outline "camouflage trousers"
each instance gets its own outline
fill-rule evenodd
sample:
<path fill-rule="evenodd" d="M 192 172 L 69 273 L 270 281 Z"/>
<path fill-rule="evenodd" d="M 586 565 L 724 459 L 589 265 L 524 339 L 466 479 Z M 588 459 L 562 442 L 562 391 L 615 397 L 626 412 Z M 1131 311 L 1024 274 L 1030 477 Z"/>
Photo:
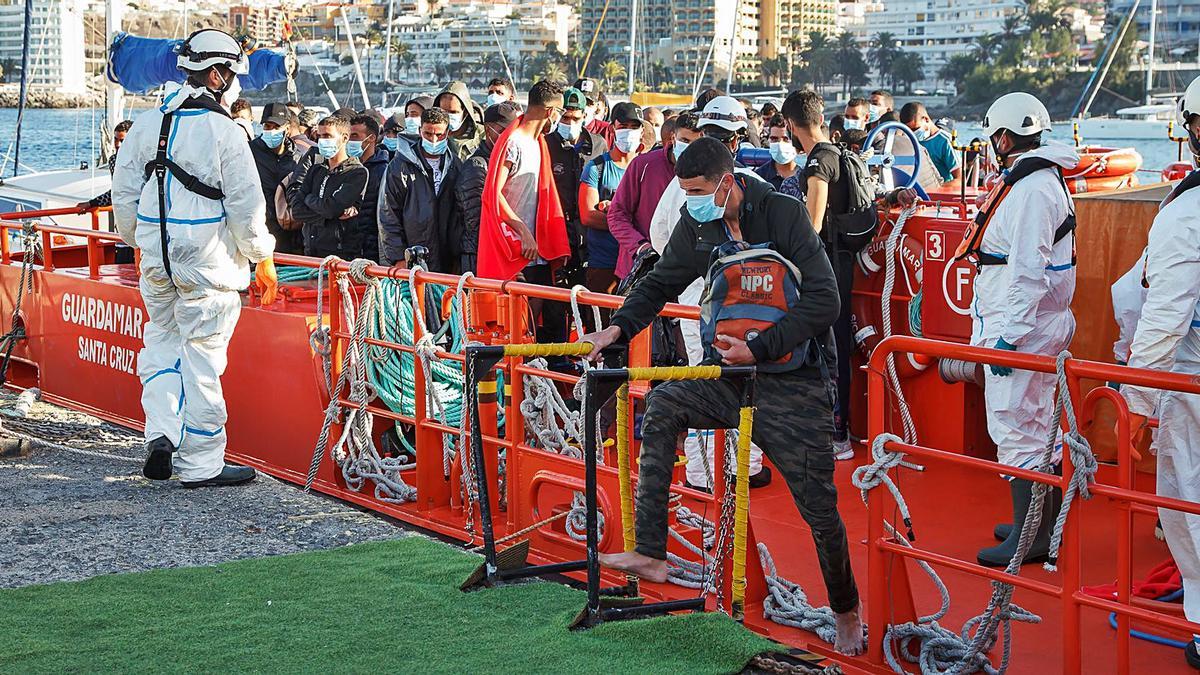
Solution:
<path fill-rule="evenodd" d="M 837 508 L 832 442 L 833 420 L 831 396 L 822 380 L 802 371 L 798 373 L 758 374 L 756 385 L 756 409 L 752 437 L 783 476 L 800 513 L 811 529 L 832 610 L 839 613 L 856 609 L 859 599 L 850 562 L 846 530 Z M 689 429 L 737 428 L 740 399 L 737 383 L 719 380 L 694 380 L 663 383 L 650 391 L 646 398 L 646 411 L 643 419 L 636 517 L 636 552 L 657 559 L 666 559 L 669 491 L 679 435 Z"/>

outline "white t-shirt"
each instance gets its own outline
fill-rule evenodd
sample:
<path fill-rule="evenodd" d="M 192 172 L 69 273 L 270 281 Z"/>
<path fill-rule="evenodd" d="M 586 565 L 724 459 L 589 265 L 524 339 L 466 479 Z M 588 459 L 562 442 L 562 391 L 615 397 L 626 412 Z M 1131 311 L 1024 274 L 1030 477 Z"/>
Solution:
<path fill-rule="evenodd" d="M 445 159 L 445 154 L 444 154 L 436 160 L 430 160 L 427 156 L 426 159 L 430 164 L 431 172 L 431 177 L 433 182 L 435 194 L 440 193 L 440 187 L 443 179 L 447 172 L 447 163 Z"/>
<path fill-rule="evenodd" d="M 541 157 L 541 149 L 537 138 L 514 132 L 510 137 L 504 161 L 511 164 L 511 170 L 502 191 L 509 206 L 536 236 L 536 226 L 538 203 L 538 187 Z"/>

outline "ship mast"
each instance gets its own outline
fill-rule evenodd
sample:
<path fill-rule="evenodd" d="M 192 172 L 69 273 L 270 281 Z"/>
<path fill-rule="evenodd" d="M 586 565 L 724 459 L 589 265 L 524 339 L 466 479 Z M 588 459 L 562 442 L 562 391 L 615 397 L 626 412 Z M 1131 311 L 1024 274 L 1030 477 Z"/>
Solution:
<path fill-rule="evenodd" d="M 111 130 L 117 123 L 123 119 L 124 101 L 124 89 L 106 75 L 104 79 L 106 87 L 106 111 L 105 116 L 106 130 Z M 106 57 L 114 37 L 122 28 L 123 13 L 124 3 L 120 0 L 110 0 L 106 3 L 106 42 L 105 49 Z"/>
<path fill-rule="evenodd" d="M 1147 66 L 1145 82 L 1145 103 L 1148 105 L 1152 103 L 1151 92 L 1153 84 L 1153 77 L 1155 62 L 1156 29 L 1158 6 L 1158 0 L 1151 0 L 1150 13 Z"/>

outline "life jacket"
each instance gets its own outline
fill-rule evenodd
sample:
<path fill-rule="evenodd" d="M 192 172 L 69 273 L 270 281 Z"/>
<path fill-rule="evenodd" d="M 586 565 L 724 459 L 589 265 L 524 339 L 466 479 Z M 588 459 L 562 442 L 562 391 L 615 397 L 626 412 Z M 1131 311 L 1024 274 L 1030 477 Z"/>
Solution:
<path fill-rule="evenodd" d="M 1060 166 L 1049 159 L 1034 157 L 1019 161 L 987 195 L 974 220 L 969 224 L 964 236 L 955 253 L 955 260 L 973 259 L 978 266 L 1007 264 L 1007 257 L 985 253 L 980 248 L 985 233 L 1001 203 L 1005 200 L 1017 182 L 1038 170 L 1053 168 L 1069 202 L 1071 198 Z M 1076 228 L 1076 217 L 1074 211 L 1070 209 L 1067 218 L 1057 227 L 1052 243 L 1056 244 L 1069 235 L 1073 236 Z M 1073 251 L 1072 266 L 1077 263 Z"/>
<path fill-rule="evenodd" d="M 719 343 L 718 334 L 749 341 L 776 324 L 801 302 L 801 275 L 795 265 L 772 247 L 771 243 L 753 244 L 732 240 L 714 248 L 701 301 L 700 331 L 707 362 L 720 363 L 721 358 L 714 345 Z M 813 340 L 807 340 L 776 361 L 755 364 L 760 372 L 785 372 L 812 365 L 824 365 L 820 348 Z"/>

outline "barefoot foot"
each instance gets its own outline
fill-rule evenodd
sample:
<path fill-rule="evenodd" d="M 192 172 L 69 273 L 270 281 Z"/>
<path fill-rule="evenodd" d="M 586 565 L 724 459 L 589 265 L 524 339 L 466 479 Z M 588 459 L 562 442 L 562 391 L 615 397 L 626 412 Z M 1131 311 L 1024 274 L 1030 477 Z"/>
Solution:
<path fill-rule="evenodd" d="M 648 581 L 659 583 L 667 582 L 667 565 L 665 560 L 659 560 L 634 552 L 614 554 L 599 554 L 599 561 L 601 566 L 629 573 Z"/>
<path fill-rule="evenodd" d="M 847 612 L 835 614 L 837 633 L 834 649 L 839 653 L 851 656 L 861 655 L 865 650 L 865 643 L 863 626 L 860 617 L 858 608 Z"/>

